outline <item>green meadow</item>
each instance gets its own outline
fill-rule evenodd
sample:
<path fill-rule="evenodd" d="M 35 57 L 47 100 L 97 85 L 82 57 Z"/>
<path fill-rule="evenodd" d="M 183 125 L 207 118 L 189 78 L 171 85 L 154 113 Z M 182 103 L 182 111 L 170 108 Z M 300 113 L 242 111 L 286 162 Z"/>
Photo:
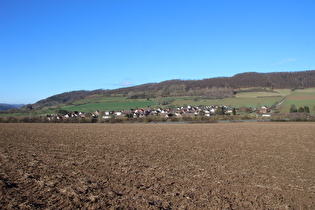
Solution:
<path fill-rule="evenodd" d="M 310 108 L 311 113 L 315 114 L 315 88 L 307 88 L 309 89 L 304 89 L 296 90 L 286 98 L 286 101 L 281 105 L 280 112 L 287 113 L 289 112 L 290 108 L 290 106 L 294 104 L 297 108 L 307 106 Z"/>
<path fill-rule="evenodd" d="M 314 104 L 315 88 L 291 91 L 290 89 L 278 89 L 271 91 L 241 92 L 236 94 L 234 98 L 214 99 L 207 99 L 199 97 L 166 97 L 152 98 L 148 100 L 146 99 L 127 99 L 126 97 L 120 96 L 112 97 L 96 95 L 86 99 L 74 102 L 71 106 L 63 106 L 60 108 L 71 111 L 93 112 L 96 110 L 106 111 L 113 110 L 128 110 L 137 108 L 160 107 L 164 108 L 172 106 L 173 107 L 177 107 L 191 105 L 189 106 L 212 105 L 226 105 L 232 107 L 250 107 L 255 108 L 264 105 L 271 106 L 279 102 L 286 97 L 287 99 L 280 109 L 281 112 L 288 112 L 290 105 L 294 104 L 297 106 L 308 106 L 312 108 Z"/>
<path fill-rule="evenodd" d="M 76 105 L 80 105 L 90 103 L 105 103 L 120 102 L 124 102 L 126 101 L 126 97 L 122 97 L 122 96 L 118 97 L 114 97 L 95 95 L 93 96 L 87 97 L 86 99 L 80 100 L 73 103 L 71 104 Z"/>
<path fill-rule="evenodd" d="M 271 106 L 275 103 L 280 101 L 283 97 L 266 97 L 262 98 L 234 98 L 214 99 L 202 99 L 197 101 L 193 100 L 176 100 L 171 103 L 176 106 L 189 105 L 193 106 L 206 105 L 226 105 L 232 107 L 250 107 L 254 108 L 255 107 L 264 105 Z"/>
<path fill-rule="evenodd" d="M 126 99 L 125 101 L 116 102 L 96 103 L 91 103 L 79 105 L 67 106 L 61 108 L 70 111 L 72 111 L 93 112 L 97 110 L 103 111 L 122 110 L 128 110 L 138 108 L 146 108 L 152 106 L 156 106 L 158 102 L 154 101 L 139 100 L 135 101 Z"/>
<path fill-rule="evenodd" d="M 236 94 L 234 98 L 214 99 L 208 99 L 196 98 L 199 100 L 195 100 L 192 97 L 183 99 L 178 99 L 173 101 L 172 104 L 180 106 L 185 104 L 186 105 L 198 106 L 201 105 L 226 105 L 232 107 L 250 107 L 254 108 L 258 106 L 266 105 L 267 106 L 271 106 L 276 103 L 281 101 L 283 98 L 291 93 L 291 89 L 275 89 L 277 90 L 269 91 L 241 92 Z"/>

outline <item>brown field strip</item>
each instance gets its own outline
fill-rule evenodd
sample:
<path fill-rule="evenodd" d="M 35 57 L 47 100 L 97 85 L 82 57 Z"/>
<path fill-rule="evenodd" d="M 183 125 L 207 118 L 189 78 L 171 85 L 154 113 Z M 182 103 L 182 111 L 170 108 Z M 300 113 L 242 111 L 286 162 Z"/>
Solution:
<path fill-rule="evenodd" d="M 289 96 L 288 99 L 293 100 L 315 100 L 315 95 L 303 95 L 299 96 Z"/>
<path fill-rule="evenodd" d="M 63 208 L 110 209 L 122 208 L 127 209 L 281 209 L 315 209 L 315 123 L 218 123 L 214 124 L 120 124 L 116 125 L 102 124 L 0 124 L 0 209 L 20 209 L 32 208 L 59 209 Z"/>

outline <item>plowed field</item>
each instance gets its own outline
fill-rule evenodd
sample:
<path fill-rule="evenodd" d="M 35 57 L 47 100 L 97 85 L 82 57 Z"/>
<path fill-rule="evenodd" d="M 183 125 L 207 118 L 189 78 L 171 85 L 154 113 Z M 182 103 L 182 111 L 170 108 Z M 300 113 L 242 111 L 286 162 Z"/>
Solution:
<path fill-rule="evenodd" d="M 32 209 L 36 208 L 51 209 L 72 208 L 91 209 L 239 209 L 315 209 L 315 123 L 218 123 L 214 124 L 121 124 L 117 125 L 99 124 L 0 124 L 0 209 Z"/>

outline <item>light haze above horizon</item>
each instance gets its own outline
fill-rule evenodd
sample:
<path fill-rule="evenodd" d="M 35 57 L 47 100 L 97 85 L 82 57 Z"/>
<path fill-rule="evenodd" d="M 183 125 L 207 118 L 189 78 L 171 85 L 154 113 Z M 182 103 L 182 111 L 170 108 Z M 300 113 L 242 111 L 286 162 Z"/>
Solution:
<path fill-rule="evenodd" d="M 56 94 L 77 90 L 112 89 L 174 79 L 200 79 L 234 75 L 245 72 L 275 72 L 315 70 L 315 0 L 266 0 L 262 1 L 242 0 L 237 1 L 227 0 L 223 1 L 213 0 L 95 0 L 91 1 L 77 0 L 34 0 L 30 1 L 18 0 L 0 0 L 0 70 L 1 74 L 0 93 L 0 103 L 19 104 L 33 103 Z"/>

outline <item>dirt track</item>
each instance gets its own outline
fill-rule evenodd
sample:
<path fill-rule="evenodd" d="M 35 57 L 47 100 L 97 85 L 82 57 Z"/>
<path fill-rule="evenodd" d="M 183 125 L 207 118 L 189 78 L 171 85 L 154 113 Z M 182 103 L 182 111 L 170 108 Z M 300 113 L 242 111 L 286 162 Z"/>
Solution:
<path fill-rule="evenodd" d="M 315 209 L 315 123 L 220 123 L 216 124 L 180 124 L 172 125 L 150 124 L 107 125 L 103 124 L 0 124 L 0 209 L 10 208 L 45 208 L 49 209 L 69 208 L 108 209 L 112 208 L 167 209 Z"/>

